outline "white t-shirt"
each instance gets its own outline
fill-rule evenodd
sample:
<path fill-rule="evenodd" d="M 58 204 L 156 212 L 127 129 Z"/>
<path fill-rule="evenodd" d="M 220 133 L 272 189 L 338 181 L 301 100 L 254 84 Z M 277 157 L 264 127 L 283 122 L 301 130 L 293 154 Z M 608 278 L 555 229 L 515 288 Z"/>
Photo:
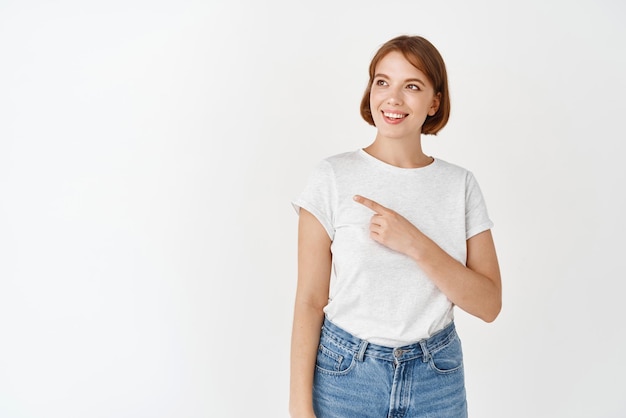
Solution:
<path fill-rule="evenodd" d="M 409 169 L 389 165 L 359 149 L 326 158 L 313 170 L 303 191 L 292 203 L 298 212 L 301 207 L 312 213 L 326 230 L 332 241 L 332 272 L 329 300 L 324 311 L 329 320 L 355 336 L 375 344 L 392 347 L 407 345 L 428 337 L 442 329 L 453 320 L 453 305 L 431 281 L 411 258 L 375 242 L 369 235 L 369 223 L 374 212 L 353 200 L 355 193 L 369 198 L 397 212 L 406 218 L 460 263 L 466 264 L 466 239 L 493 227 L 480 188 L 472 173 L 463 168 L 438 159 L 426 167 Z"/>

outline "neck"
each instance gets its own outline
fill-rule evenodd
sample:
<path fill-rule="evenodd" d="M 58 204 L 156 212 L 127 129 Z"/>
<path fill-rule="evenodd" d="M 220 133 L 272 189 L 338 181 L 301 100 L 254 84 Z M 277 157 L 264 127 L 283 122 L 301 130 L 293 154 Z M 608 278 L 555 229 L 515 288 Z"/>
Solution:
<path fill-rule="evenodd" d="M 364 149 L 367 153 L 388 164 L 403 168 L 418 168 L 426 166 L 433 162 L 433 158 L 424 154 L 421 145 L 421 136 L 407 140 L 391 139 L 377 136 L 373 143 Z"/>

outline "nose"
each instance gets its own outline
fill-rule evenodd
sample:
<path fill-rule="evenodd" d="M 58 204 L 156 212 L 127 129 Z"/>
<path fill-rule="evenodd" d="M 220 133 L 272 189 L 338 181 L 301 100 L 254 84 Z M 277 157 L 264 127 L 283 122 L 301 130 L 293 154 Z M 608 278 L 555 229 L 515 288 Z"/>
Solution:
<path fill-rule="evenodd" d="M 389 94 L 387 100 L 387 104 L 392 105 L 401 105 L 402 103 L 402 96 L 400 91 L 396 88 L 392 88 L 388 90 Z"/>

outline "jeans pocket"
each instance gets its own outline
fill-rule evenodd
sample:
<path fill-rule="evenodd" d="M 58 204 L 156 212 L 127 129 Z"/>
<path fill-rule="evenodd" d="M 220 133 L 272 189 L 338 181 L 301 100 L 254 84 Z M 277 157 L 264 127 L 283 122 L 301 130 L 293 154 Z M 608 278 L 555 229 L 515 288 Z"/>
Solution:
<path fill-rule="evenodd" d="M 462 370 L 463 366 L 463 358 L 461 342 L 455 332 L 446 344 L 431 352 L 429 364 L 434 371 L 441 374 L 453 373 Z"/>
<path fill-rule="evenodd" d="M 316 363 L 316 370 L 325 374 L 340 375 L 347 374 L 352 368 L 355 362 L 355 354 L 351 351 L 334 342 L 333 339 L 322 337 L 318 349 Z"/>

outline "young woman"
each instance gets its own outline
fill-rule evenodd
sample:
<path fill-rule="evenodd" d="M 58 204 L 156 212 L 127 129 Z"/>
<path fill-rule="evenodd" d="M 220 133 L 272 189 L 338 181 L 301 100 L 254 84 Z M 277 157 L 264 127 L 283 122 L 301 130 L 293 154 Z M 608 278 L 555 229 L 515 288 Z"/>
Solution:
<path fill-rule="evenodd" d="M 293 203 L 299 214 L 298 243 L 298 278 L 292 336 L 290 410 L 292 417 L 440 417 L 451 418 L 467 416 L 461 345 L 453 323 L 454 306 L 491 323 L 501 310 L 501 280 L 488 212 L 478 184 L 470 171 L 423 153 L 421 134 L 435 135 L 448 121 L 450 104 L 445 63 L 436 48 L 426 39 L 416 36 L 399 36 L 385 43 L 376 53 L 369 67 L 369 80 L 361 105 L 361 116 L 378 131 L 373 142 L 365 148 L 332 156 L 318 163 L 301 195 Z"/>

